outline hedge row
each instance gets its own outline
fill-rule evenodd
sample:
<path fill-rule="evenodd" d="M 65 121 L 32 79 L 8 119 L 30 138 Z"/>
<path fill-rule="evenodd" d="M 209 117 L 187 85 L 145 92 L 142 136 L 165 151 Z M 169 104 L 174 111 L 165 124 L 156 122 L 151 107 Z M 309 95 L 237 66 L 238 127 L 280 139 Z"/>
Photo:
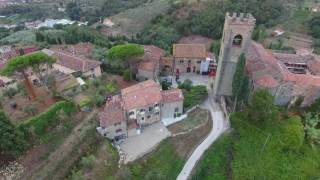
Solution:
<path fill-rule="evenodd" d="M 18 127 L 24 129 L 22 130 L 33 131 L 36 135 L 40 136 L 44 134 L 49 127 L 53 127 L 57 125 L 59 122 L 59 114 L 62 112 L 69 116 L 74 112 L 76 111 L 76 107 L 74 103 L 70 101 L 59 101 L 50 107 L 45 111 L 36 116 L 29 119 L 23 122 Z"/>

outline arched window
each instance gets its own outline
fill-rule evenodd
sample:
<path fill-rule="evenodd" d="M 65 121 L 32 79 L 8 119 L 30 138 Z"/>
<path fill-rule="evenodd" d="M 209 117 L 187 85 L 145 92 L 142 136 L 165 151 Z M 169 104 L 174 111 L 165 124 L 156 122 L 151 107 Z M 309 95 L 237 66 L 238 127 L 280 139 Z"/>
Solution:
<path fill-rule="evenodd" d="M 241 35 L 240 36 L 239 34 L 235 36 L 233 40 L 233 45 L 236 46 L 241 46 L 242 42 L 243 39 Z"/>

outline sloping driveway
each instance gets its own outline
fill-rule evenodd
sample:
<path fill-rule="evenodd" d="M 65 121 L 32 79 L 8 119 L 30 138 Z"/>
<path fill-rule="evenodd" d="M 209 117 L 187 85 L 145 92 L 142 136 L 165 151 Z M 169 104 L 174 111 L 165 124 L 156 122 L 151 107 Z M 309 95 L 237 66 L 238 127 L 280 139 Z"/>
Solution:
<path fill-rule="evenodd" d="M 213 97 L 209 96 L 209 97 L 205 102 L 204 101 L 203 108 L 207 109 L 211 112 L 213 124 L 213 127 L 210 133 L 206 139 L 199 145 L 191 155 L 185 164 L 182 170 L 179 175 L 178 174 L 177 180 L 187 180 L 190 175 L 193 169 L 203 154 L 215 141 L 219 136 L 229 128 L 229 122 L 224 117 L 224 115 L 218 104 L 213 101 Z"/>

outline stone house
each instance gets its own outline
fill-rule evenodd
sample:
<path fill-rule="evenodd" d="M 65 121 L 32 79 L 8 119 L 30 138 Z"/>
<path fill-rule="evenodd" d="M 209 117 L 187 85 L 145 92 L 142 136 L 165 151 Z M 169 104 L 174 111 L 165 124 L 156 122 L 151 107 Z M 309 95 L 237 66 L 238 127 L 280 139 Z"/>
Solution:
<path fill-rule="evenodd" d="M 212 53 L 208 53 L 206 49 L 206 45 L 204 44 L 174 44 L 173 47 L 173 70 L 176 75 L 178 75 L 181 73 L 195 73 L 199 74 L 206 75 L 210 72 L 215 70 L 215 59 Z"/>
<path fill-rule="evenodd" d="M 109 99 L 106 104 L 103 111 L 99 113 L 100 126 L 98 129 L 99 133 L 108 138 L 117 140 L 119 139 L 123 139 L 128 136 L 127 135 L 127 127 L 125 111 L 124 112 L 122 101 L 120 95 L 116 95 Z"/>
<path fill-rule="evenodd" d="M 159 74 L 160 70 L 160 64 L 161 58 L 165 56 L 165 51 L 162 49 L 158 47 L 151 45 L 144 45 L 144 55 L 141 59 L 141 60 L 138 64 L 137 69 L 137 73 L 136 75 L 137 79 L 142 80 L 140 81 L 147 80 L 156 80 Z"/>
<path fill-rule="evenodd" d="M 200 73 L 200 69 L 201 61 L 205 60 L 206 58 L 206 48 L 204 44 L 174 44 L 173 47 L 173 54 L 175 71 L 181 73 L 191 72 L 196 73 Z"/>
<path fill-rule="evenodd" d="M 101 76 L 101 67 L 100 69 L 101 62 L 93 60 L 91 60 L 85 57 L 80 56 L 70 53 L 66 51 L 54 49 L 43 49 L 42 51 L 48 55 L 53 57 L 56 59 L 56 63 L 53 64 L 53 69 L 57 70 L 66 74 L 72 74 L 75 76 L 82 76 L 87 78 L 92 77 L 92 78 Z"/>
<path fill-rule="evenodd" d="M 250 91 L 255 91 L 259 89 L 267 89 L 274 97 L 274 103 L 278 105 L 293 105 L 299 99 L 303 100 L 299 106 L 308 106 L 316 99 L 320 97 L 320 59 L 318 56 L 311 54 L 298 54 L 278 53 L 268 49 L 264 48 L 262 44 L 252 41 L 251 37 L 255 24 L 256 20 L 251 14 L 235 13 L 227 13 L 225 19 L 224 29 L 221 46 L 219 60 L 217 75 L 215 80 L 214 91 L 215 98 L 218 100 L 220 96 L 232 96 L 232 86 L 233 78 L 239 57 L 243 53 L 246 58 L 246 71 L 250 80 Z"/>
<path fill-rule="evenodd" d="M 170 90 L 162 91 L 163 104 L 162 105 L 162 114 L 161 112 L 162 118 L 175 118 L 181 116 L 183 112 L 183 95 L 181 90 L 179 89 L 172 89 Z"/>
<path fill-rule="evenodd" d="M 152 124 L 160 121 L 164 118 L 174 118 L 183 114 L 183 95 L 181 90 L 177 89 L 162 91 L 160 85 L 151 79 L 137 84 L 121 90 L 121 94 L 114 96 L 107 100 L 106 105 L 103 111 L 99 113 L 99 117 L 100 125 L 97 129 L 99 133 L 111 139 L 117 140 L 122 139 L 140 134 L 143 129 Z M 122 135 L 126 133 L 126 136 Z M 122 130 L 120 131 L 120 126 Z"/>

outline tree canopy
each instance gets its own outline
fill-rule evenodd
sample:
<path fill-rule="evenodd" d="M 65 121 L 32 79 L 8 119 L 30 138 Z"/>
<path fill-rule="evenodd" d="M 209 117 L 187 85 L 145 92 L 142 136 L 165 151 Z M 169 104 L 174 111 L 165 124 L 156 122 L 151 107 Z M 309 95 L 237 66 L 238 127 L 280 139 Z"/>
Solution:
<path fill-rule="evenodd" d="M 21 72 L 27 69 L 27 68 L 31 68 L 34 69 L 39 68 L 40 65 L 45 64 L 52 64 L 56 61 L 51 57 L 49 56 L 44 53 L 40 52 L 35 52 L 37 53 L 34 53 L 26 55 L 16 57 L 9 61 L 1 72 L 1 74 L 7 76 L 11 76 L 16 72 Z"/>
<path fill-rule="evenodd" d="M 118 45 L 111 48 L 107 53 L 107 57 L 110 61 L 110 63 L 121 64 L 128 64 L 129 59 L 137 57 L 142 56 L 144 55 L 144 51 L 143 47 L 137 44 L 133 44 L 127 43 L 129 44 Z"/>
<path fill-rule="evenodd" d="M 276 120 L 278 116 L 278 109 L 273 103 L 274 98 L 273 97 L 267 90 L 263 89 L 256 91 L 251 98 L 250 103 L 249 101 L 249 106 L 248 110 L 250 119 L 257 122 L 260 121 L 272 120 Z"/>
<path fill-rule="evenodd" d="M 307 113 L 305 116 L 305 128 L 307 141 L 312 145 L 320 145 L 320 129 L 318 128 L 317 127 L 320 122 L 319 114 L 317 114 Z"/>

